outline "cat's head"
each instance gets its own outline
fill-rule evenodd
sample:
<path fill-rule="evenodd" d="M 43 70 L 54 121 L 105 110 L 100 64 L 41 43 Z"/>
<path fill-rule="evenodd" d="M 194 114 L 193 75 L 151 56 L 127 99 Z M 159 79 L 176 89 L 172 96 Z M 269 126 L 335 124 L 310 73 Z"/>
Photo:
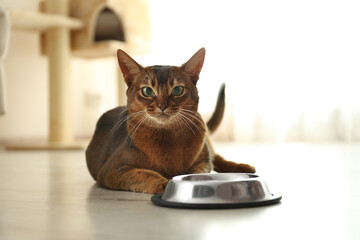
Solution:
<path fill-rule="evenodd" d="M 181 67 L 171 66 L 157 66 L 143 67 L 122 50 L 118 50 L 117 54 L 120 67 L 127 85 L 128 112 L 134 116 L 137 114 L 146 116 L 146 120 L 164 126 L 189 118 L 197 112 L 199 98 L 196 86 L 203 64 L 205 55 L 205 49 L 201 48 L 185 63 Z"/>

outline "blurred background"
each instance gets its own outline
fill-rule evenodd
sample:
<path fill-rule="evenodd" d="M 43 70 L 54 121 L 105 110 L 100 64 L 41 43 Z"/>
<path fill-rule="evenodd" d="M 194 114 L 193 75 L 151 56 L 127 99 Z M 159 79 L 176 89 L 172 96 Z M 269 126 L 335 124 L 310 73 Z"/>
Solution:
<path fill-rule="evenodd" d="M 345 141 L 360 141 L 360 14 L 360 5 L 359 1 L 337 0 L 270 1 L 260 0 L 256 1 L 164 0 L 143 1 L 149 14 L 147 30 L 150 34 L 146 42 L 149 46 L 146 51 L 139 52 L 132 50 L 128 52 L 142 65 L 180 65 L 186 61 L 202 46 L 208 51 L 198 85 L 200 100 L 199 112 L 206 118 L 213 112 L 220 83 L 226 83 L 226 115 L 223 123 L 214 138 L 220 141 L 255 142 L 307 141 L 312 142 Z M 40 139 L 48 139 L 49 129 L 48 57 L 41 52 L 41 33 L 34 31 L 12 28 L 7 54 L 2 63 L 7 75 L 4 80 L 6 111 L 0 118 L 0 142 Z M 93 133 L 96 121 L 103 112 L 125 102 L 125 86 L 120 82 L 115 49 L 111 56 L 92 58 L 72 57 L 70 62 L 71 90 L 68 94 L 72 101 L 72 129 L 75 139 L 89 139 Z M 0 0 L 0 7 L 12 10 L 39 11 L 40 0 Z"/>

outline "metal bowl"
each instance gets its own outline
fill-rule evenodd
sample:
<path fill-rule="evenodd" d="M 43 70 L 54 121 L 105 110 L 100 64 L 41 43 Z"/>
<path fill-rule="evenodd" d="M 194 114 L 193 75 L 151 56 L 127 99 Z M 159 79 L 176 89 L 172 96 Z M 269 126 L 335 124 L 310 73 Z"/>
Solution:
<path fill-rule="evenodd" d="M 230 208 L 251 207 L 262 206 L 276 203 L 281 200 L 281 195 L 277 194 L 272 194 L 269 190 L 264 180 L 258 176 L 259 175 L 243 173 L 208 173 L 204 174 L 193 174 L 177 176 L 170 180 L 163 194 L 153 196 L 151 201 L 155 204 L 160 206 L 182 208 Z"/>

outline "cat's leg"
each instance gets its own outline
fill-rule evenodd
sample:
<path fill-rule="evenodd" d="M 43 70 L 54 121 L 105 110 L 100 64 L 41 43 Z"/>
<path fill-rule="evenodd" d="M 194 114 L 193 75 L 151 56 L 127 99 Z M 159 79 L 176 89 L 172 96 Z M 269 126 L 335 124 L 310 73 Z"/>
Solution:
<path fill-rule="evenodd" d="M 203 161 L 198 163 L 197 163 L 190 168 L 190 170 L 188 170 L 189 175 L 190 174 L 203 173 L 207 173 L 211 172 L 212 168 L 212 164 L 208 161 Z"/>
<path fill-rule="evenodd" d="M 231 172 L 250 173 L 255 173 L 255 167 L 252 166 L 247 164 L 240 163 L 240 164 L 233 162 L 225 160 L 223 157 L 218 154 L 216 154 L 214 158 L 213 164 L 214 166 L 214 170 L 218 172 L 224 172 L 222 173 Z"/>
<path fill-rule="evenodd" d="M 203 148 L 199 155 L 191 167 L 191 168 L 186 172 L 190 174 L 203 173 L 210 173 L 213 168 L 211 157 L 213 155 L 212 153 L 212 149 L 210 144 L 208 140 L 203 147 Z"/>
<path fill-rule="evenodd" d="M 118 190 L 124 190 L 136 192 L 140 192 L 154 194 L 159 194 L 163 192 L 169 180 L 158 173 L 154 171 L 145 169 L 135 168 L 127 166 L 123 166 L 125 167 L 103 169 L 99 172 L 97 181 L 100 186 L 111 189 Z"/>

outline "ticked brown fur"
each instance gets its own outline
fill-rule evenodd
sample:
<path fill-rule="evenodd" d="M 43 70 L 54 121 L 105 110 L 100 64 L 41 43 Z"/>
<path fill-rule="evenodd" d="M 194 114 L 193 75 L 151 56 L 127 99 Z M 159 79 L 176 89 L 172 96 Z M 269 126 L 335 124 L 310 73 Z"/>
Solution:
<path fill-rule="evenodd" d="M 221 89 L 214 114 L 206 125 L 197 110 L 199 99 L 196 86 L 205 56 L 205 49 L 201 48 L 193 57 L 180 67 L 170 66 L 161 66 L 143 67 L 121 50 L 118 50 L 118 61 L 128 87 L 127 92 L 128 101 L 126 106 L 116 108 L 104 113 L 98 121 L 94 135 L 87 149 L 86 154 L 87 165 L 90 173 L 100 186 L 111 189 L 150 193 L 162 193 L 169 179 L 177 175 L 195 173 L 205 173 L 215 170 L 219 172 L 255 172 L 255 168 L 246 164 L 239 164 L 225 160 L 219 155 L 215 153 L 208 138 L 208 134 L 214 131 L 220 123 L 223 115 L 224 107 L 224 88 Z"/>

